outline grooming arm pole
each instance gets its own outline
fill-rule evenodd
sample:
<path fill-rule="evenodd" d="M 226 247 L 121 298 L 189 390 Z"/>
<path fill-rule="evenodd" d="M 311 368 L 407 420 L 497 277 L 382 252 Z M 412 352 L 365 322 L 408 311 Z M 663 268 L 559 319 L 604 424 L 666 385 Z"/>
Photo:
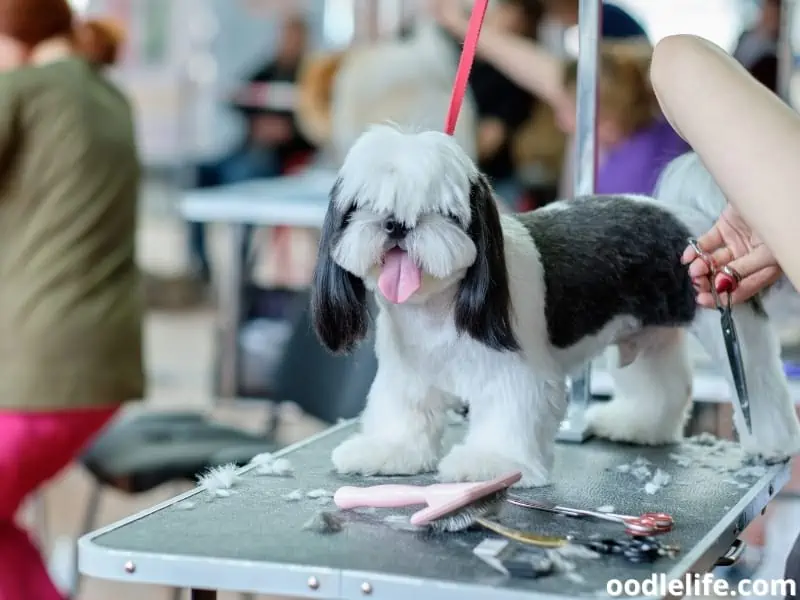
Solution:
<path fill-rule="evenodd" d="M 795 0 L 782 0 L 781 5 L 781 18 L 780 31 L 778 45 L 778 71 L 777 92 L 784 101 L 791 105 L 791 80 L 794 70 L 795 54 L 793 44 L 793 26 L 797 1 Z"/>
<path fill-rule="evenodd" d="M 574 180 L 574 196 L 578 197 L 595 194 L 597 159 L 596 130 L 599 49 L 602 27 L 601 0 L 579 0 L 579 50 L 577 74 L 575 154 L 573 166 Z M 569 406 L 566 419 L 562 424 L 558 439 L 562 441 L 581 443 L 590 437 L 585 418 L 585 414 L 591 400 L 591 365 L 587 365 L 580 374 L 572 378 L 569 387 Z"/>

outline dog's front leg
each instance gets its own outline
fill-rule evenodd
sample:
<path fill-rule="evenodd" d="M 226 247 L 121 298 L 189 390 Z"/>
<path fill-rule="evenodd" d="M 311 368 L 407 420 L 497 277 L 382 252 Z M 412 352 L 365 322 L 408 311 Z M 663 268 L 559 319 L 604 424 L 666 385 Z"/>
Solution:
<path fill-rule="evenodd" d="M 442 438 L 446 420 L 447 399 L 424 382 L 419 375 L 404 366 L 399 357 L 388 358 L 384 353 L 380 360 L 376 376 L 369 393 L 367 405 L 361 419 L 361 431 L 337 447 L 332 454 L 332 460 L 337 471 L 341 473 L 355 473 L 365 475 L 410 475 L 434 470 L 441 455 Z"/>
<path fill-rule="evenodd" d="M 543 378 L 535 377 L 525 366 L 500 373 L 477 393 L 467 397 L 470 408 L 469 430 L 462 443 L 453 447 L 439 465 L 439 476 L 442 481 L 486 481 L 513 471 L 521 471 L 523 476 L 518 487 L 544 486 L 549 483 L 554 457 L 555 438 L 566 411 L 567 404 L 564 379 L 558 376 Z"/>

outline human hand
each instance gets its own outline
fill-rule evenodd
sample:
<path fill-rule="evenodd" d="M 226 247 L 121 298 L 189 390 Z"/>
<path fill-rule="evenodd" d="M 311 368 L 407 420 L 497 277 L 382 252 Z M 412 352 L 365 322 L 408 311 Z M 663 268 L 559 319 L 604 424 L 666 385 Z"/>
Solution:
<path fill-rule="evenodd" d="M 440 25 L 455 35 L 460 36 L 465 35 L 468 25 L 468 18 L 461 0 L 427 0 L 428 12 Z"/>
<path fill-rule="evenodd" d="M 241 107 L 252 108 L 256 108 L 264 106 L 268 88 L 267 84 L 262 83 L 252 82 L 237 88 L 231 93 L 229 98 L 232 103 Z"/>
<path fill-rule="evenodd" d="M 251 127 L 253 138 L 260 143 L 272 145 L 286 142 L 291 138 L 292 132 L 291 121 L 285 117 L 268 115 L 254 117 Z"/>
<path fill-rule="evenodd" d="M 0 39 L 0 72 L 10 71 L 21 67 L 25 64 L 27 60 L 28 51 L 22 43 L 18 42 L 10 37 L 2 36 Z"/>
<path fill-rule="evenodd" d="M 770 250 L 750 228 L 732 205 L 728 205 L 712 229 L 696 241 L 700 249 L 710 254 L 717 267 L 729 266 L 742 277 L 736 290 L 730 297 L 733 304 L 745 302 L 756 294 L 777 281 L 782 276 L 782 271 Z M 681 262 L 690 265 L 689 272 L 698 291 L 697 300 L 699 305 L 714 309 L 715 305 L 711 289 L 708 265 L 699 257 L 690 245 L 684 252 Z M 723 299 L 727 302 L 727 295 L 722 295 Z"/>
<path fill-rule="evenodd" d="M 477 136 L 478 154 L 481 159 L 490 159 L 496 154 L 506 140 L 506 128 L 504 123 L 497 118 L 489 117 L 481 121 L 478 125 Z"/>

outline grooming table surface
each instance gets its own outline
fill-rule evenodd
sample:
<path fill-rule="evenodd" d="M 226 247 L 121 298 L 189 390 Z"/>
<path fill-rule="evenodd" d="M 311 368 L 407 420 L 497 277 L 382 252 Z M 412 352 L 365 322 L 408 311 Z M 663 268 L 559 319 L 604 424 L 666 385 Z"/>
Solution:
<path fill-rule="evenodd" d="M 303 529 L 303 525 L 320 510 L 336 510 L 330 498 L 310 499 L 305 493 L 320 489 L 332 492 L 344 484 L 367 485 L 391 482 L 433 483 L 431 475 L 406 478 L 354 478 L 333 474 L 329 457 L 333 448 L 355 430 L 348 422 L 281 453 L 293 463 L 295 474 L 292 478 L 261 476 L 247 470 L 228 497 L 215 497 L 200 488 L 80 539 L 79 564 L 83 574 L 99 578 L 199 589 L 243 591 L 279 595 L 344 599 L 365 597 L 364 584 L 373 598 L 400 600 L 431 598 L 450 600 L 572 597 L 604 593 L 609 578 L 648 578 L 654 570 L 676 579 L 688 572 L 707 571 L 725 553 L 741 531 L 788 480 L 788 464 L 772 465 L 756 476 L 734 478 L 725 468 L 736 469 L 743 463 L 738 447 L 714 458 L 713 464 L 681 466 L 678 456 L 712 455 L 695 445 L 648 448 L 612 444 L 595 440 L 579 445 L 558 444 L 554 484 L 550 487 L 516 492 L 518 496 L 551 500 L 567 506 L 593 508 L 612 504 L 617 512 L 636 515 L 650 510 L 672 513 L 677 527 L 663 538 L 683 549 L 674 559 L 663 558 L 653 565 L 631 565 L 616 557 L 577 561 L 583 579 L 554 575 L 535 580 L 505 578 L 474 556 L 471 550 L 489 535 L 481 530 L 433 537 L 410 529 L 401 519 L 414 511 L 400 509 L 341 513 L 345 521 L 343 532 L 325 535 Z M 497 521 L 540 533 L 621 535 L 618 525 L 574 519 L 505 505 Z M 671 475 L 673 481 L 653 495 L 645 493 L 642 482 L 617 467 L 632 463 L 641 456 Z M 452 425 L 448 431 L 449 444 L 460 437 L 462 425 Z M 292 502 L 284 497 L 299 489 L 304 499 Z"/>

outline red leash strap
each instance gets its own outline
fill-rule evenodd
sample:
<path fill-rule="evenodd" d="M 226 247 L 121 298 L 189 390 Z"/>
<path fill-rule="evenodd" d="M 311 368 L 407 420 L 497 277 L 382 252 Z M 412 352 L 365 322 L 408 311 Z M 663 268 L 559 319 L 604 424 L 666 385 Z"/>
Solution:
<path fill-rule="evenodd" d="M 466 92 L 469 78 L 476 54 L 478 41 L 487 9 L 489 0 L 475 0 L 469 22 L 457 71 L 446 121 L 445 134 L 453 135 Z"/>

